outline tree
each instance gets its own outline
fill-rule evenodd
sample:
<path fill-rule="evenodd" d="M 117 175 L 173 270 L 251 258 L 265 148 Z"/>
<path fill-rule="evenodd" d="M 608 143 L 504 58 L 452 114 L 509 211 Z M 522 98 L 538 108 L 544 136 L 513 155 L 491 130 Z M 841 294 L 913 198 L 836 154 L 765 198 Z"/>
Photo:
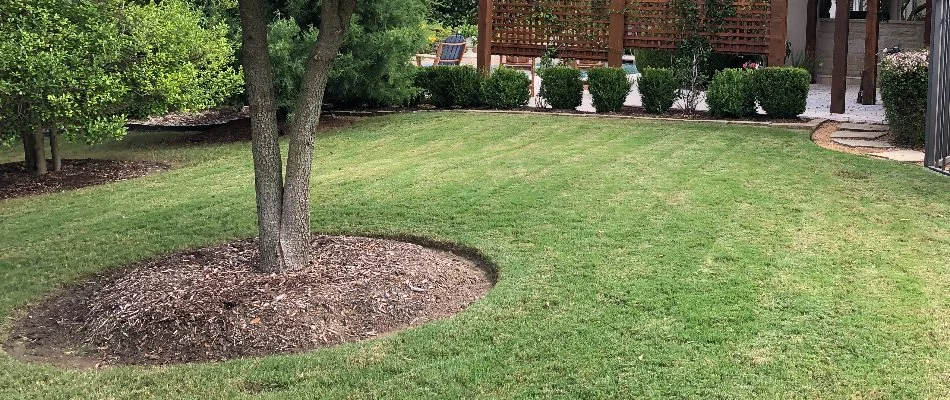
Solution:
<path fill-rule="evenodd" d="M 318 37 L 308 56 L 293 112 L 294 117 L 289 130 L 290 142 L 286 165 L 286 179 L 282 178 L 283 164 L 278 140 L 277 107 L 267 40 L 268 22 L 264 0 L 239 0 L 239 9 L 241 20 L 246 88 L 251 109 L 252 140 L 259 227 L 259 271 L 270 272 L 305 268 L 309 262 L 310 223 L 309 216 L 309 193 L 310 175 L 313 156 L 313 134 L 318 126 L 324 93 L 332 64 L 338 53 L 356 5 L 356 0 L 322 0 Z"/>
<path fill-rule="evenodd" d="M 61 165 L 60 138 L 92 144 L 107 138 L 119 138 L 124 135 L 126 118 L 163 114 L 170 111 L 202 109 L 213 106 L 240 90 L 242 77 L 232 66 L 234 49 L 226 37 L 226 27 L 219 24 L 206 27 L 202 13 L 178 0 L 167 0 L 159 4 L 128 4 L 121 0 L 11 0 L 0 3 L 0 142 L 7 145 L 22 138 L 27 169 L 40 174 L 48 172 L 44 144 L 45 136 L 49 134 L 54 171 Z"/>

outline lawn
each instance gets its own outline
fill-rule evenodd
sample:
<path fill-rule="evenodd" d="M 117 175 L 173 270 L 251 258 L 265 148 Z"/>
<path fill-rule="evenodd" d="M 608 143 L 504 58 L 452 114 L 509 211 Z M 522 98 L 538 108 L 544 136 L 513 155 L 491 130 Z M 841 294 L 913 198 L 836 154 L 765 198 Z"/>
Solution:
<path fill-rule="evenodd" d="M 318 232 L 420 235 L 479 248 L 498 266 L 499 281 L 488 296 L 453 318 L 375 340 L 296 355 L 157 368 L 123 367 L 98 372 L 19 363 L 0 351 L 0 399 L 105 398 L 436 398 L 949 398 L 950 387 L 950 180 L 914 166 L 825 150 L 813 145 L 805 132 L 746 126 L 545 116 L 427 113 L 374 118 L 317 138 L 313 183 L 313 227 Z M 170 134 L 152 133 L 98 147 L 67 147 L 67 156 L 169 160 L 176 169 L 140 179 L 56 194 L 0 202 L 0 315 L 8 329 L 10 316 L 63 284 L 92 273 L 156 255 L 253 236 L 256 226 L 249 143 L 189 147 L 161 144 Z M 0 151 L 0 163 L 18 158 L 16 149 Z"/>

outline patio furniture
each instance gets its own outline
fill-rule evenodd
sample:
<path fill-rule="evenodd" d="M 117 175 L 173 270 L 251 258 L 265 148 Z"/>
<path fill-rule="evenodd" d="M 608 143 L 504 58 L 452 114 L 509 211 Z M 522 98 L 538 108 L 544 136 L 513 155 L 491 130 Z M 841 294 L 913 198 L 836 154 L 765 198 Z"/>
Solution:
<path fill-rule="evenodd" d="M 439 65 L 460 65 L 466 49 L 466 38 L 459 34 L 455 34 L 448 37 L 438 44 L 436 51 L 435 58 L 432 64 L 424 66 Z M 422 60 L 422 56 L 417 55 L 417 66 L 423 66 Z"/>
<path fill-rule="evenodd" d="M 535 90 L 536 62 L 534 58 L 521 56 L 502 56 L 501 61 L 502 66 L 518 70 L 528 71 L 530 74 L 531 85 L 530 86 L 531 95 L 535 96 Z"/>

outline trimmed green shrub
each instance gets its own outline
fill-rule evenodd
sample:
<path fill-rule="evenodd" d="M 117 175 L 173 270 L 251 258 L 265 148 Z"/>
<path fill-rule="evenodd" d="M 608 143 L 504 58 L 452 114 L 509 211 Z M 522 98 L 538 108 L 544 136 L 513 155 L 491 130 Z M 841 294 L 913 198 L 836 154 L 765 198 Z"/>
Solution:
<path fill-rule="evenodd" d="M 707 102 L 711 114 L 716 116 L 735 117 L 744 117 L 756 114 L 756 99 L 751 80 L 751 72 L 741 69 L 726 69 L 717 73 L 707 89 Z"/>
<path fill-rule="evenodd" d="M 482 85 L 482 93 L 484 97 L 485 104 L 492 108 L 507 109 L 515 108 L 525 106 L 528 102 L 530 98 L 530 88 L 531 82 L 527 75 L 520 71 L 509 68 L 502 67 L 493 71 L 490 76 Z"/>
<path fill-rule="evenodd" d="M 752 75 L 752 81 L 757 100 L 765 112 L 772 118 L 794 118 L 806 110 L 807 97 L 811 80 L 811 76 L 808 71 L 802 68 L 788 67 L 768 67 L 755 70 Z"/>
<path fill-rule="evenodd" d="M 588 84 L 589 90 L 593 99 L 593 104 L 598 112 L 615 112 L 620 111 L 630 91 L 631 87 L 624 69 L 620 68 L 599 67 L 597 68 L 591 68 L 588 72 Z"/>
<path fill-rule="evenodd" d="M 433 66 L 421 70 L 417 76 L 416 81 L 417 85 L 428 94 L 430 101 L 437 107 L 450 107 L 454 106 L 465 107 L 477 106 L 482 104 L 481 88 L 484 77 L 478 70 L 471 66 Z"/>
<path fill-rule="evenodd" d="M 922 146 L 925 139 L 927 101 L 928 93 L 929 51 L 918 52 L 902 52 L 886 56 L 881 64 L 880 75 L 880 82 L 881 94 L 887 120 L 898 144 L 906 146 Z"/>
<path fill-rule="evenodd" d="M 583 92 L 583 84 L 579 70 L 573 68 L 561 66 L 543 68 L 538 74 L 542 81 L 540 91 L 540 95 L 553 109 L 574 109 L 578 107 L 582 104 Z"/>
<path fill-rule="evenodd" d="M 640 93 L 643 106 L 645 110 L 650 113 L 663 113 L 672 107 L 674 103 L 679 97 L 679 80 L 675 71 L 668 68 L 646 68 L 642 72 L 638 82 L 638 89 Z"/>
<path fill-rule="evenodd" d="M 675 54 L 673 51 L 664 49 L 635 49 L 633 53 L 635 57 L 635 63 L 639 71 L 643 71 L 647 68 L 672 68 L 674 64 Z"/>

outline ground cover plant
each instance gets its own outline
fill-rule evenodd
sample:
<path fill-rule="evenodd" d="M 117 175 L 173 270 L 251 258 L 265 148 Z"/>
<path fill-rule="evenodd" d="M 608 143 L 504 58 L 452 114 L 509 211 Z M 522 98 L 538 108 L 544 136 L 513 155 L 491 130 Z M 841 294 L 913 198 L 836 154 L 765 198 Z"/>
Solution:
<path fill-rule="evenodd" d="M 761 127 L 527 115 L 421 113 L 373 119 L 315 137 L 312 226 L 316 232 L 419 235 L 478 248 L 498 266 L 499 280 L 489 295 L 450 319 L 369 341 L 295 355 L 154 368 L 68 369 L 23 363 L 0 351 L 0 398 L 58 399 L 153 398 L 462 398 L 950 398 L 950 284 L 947 179 L 912 166 L 824 150 L 813 145 L 806 133 Z M 81 277 L 160 255 L 256 236 L 253 166 L 246 143 L 193 146 L 171 145 L 186 134 L 147 133 L 95 147 L 64 146 L 79 157 L 163 160 L 174 169 L 135 180 L 35 197 L 0 201 L 0 312 L 5 336 L 17 311 Z M 15 149 L 0 151 L 0 163 L 19 158 Z M 69 234 L 50 235 L 53 228 Z"/>

